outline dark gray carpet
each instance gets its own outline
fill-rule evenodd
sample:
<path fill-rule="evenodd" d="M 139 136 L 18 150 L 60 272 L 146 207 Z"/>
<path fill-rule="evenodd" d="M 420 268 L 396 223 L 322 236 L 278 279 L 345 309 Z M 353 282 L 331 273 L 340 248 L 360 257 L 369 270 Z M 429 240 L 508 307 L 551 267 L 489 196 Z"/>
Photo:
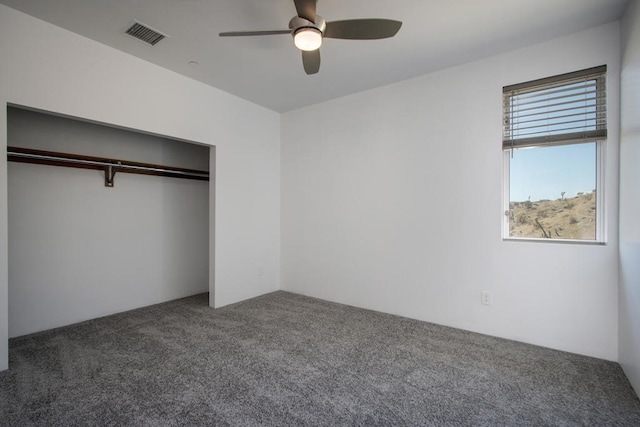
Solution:
<path fill-rule="evenodd" d="M 640 403 L 618 364 L 608 362 L 286 293 L 278 292 L 216 310 L 208 308 L 205 294 L 10 340 L 10 370 L 0 373 L 0 425 L 36 425 L 243 425 L 511 425 L 595 425 L 640 426 Z"/>

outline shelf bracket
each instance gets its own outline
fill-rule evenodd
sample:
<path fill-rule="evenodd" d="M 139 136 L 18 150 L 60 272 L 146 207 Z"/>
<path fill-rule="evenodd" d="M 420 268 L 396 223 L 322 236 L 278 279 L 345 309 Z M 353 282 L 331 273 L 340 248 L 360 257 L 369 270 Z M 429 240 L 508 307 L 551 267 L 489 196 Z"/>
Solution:
<path fill-rule="evenodd" d="M 107 165 L 109 166 L 105 166 L 104 173 L 105 171 L 105 187 L 114 187 L 114 178 L 118 168 L 112 165 Z M 120 161 L 118 165 L 121 165 Z"/>

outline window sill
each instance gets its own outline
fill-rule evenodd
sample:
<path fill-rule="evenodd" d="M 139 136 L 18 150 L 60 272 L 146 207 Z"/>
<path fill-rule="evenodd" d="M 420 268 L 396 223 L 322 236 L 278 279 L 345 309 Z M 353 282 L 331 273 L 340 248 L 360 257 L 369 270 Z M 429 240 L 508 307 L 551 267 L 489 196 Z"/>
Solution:
<path fill-rule="evenodd" d="M 560 239 L 536 238 L 529 238 L 507 237 L 503 237 L 502 241 L 509 242 L 537 242 L 561 244 L 593 245 L 600 246 L 606 246 L 607 242 L 603 241 L 589 240 Z"/>

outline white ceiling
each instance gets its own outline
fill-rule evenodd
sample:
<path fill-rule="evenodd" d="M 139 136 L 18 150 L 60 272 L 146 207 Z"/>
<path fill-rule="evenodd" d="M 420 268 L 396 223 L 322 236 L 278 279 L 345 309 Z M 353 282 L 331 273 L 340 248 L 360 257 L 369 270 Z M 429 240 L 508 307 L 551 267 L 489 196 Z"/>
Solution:
<path fill-rule="evenodd" d="M 325 39 L 321 49 L 322 61 L 319 74 L 309 76 L 303 71 L 300 54 L 289 35 L 219 38 L 218 32 L 272 29 L 286 29 L 296 10 L 292 0 L 0 0 L 3 4 L 120 50 L 279 112 L 283 112 L 398 81 L 616 20 L 623 12 L 628 0 L 349 0 L 319 0 L 317 12 L 328 21 L 358 18 L 387 18 L 403 21 L 403 26 L 394 38 L 374 41 L 360 41 Z M 135 19 L 170 36 L 153 47 L 123 34 Z M 200 65 L 189 65 L 194 60 Z"/>

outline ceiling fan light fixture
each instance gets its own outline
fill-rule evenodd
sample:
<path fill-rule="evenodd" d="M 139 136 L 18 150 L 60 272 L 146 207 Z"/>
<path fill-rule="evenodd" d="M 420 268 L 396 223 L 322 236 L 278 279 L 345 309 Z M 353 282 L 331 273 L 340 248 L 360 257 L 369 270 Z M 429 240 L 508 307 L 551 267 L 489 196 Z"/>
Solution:
<path fill-rule="evenodd" d="M 316 50 L 321 46 L 322 42 L 322 33 L 318 29 L 306 27 L 307 28 L 302 28 L 296 31 L 294 35 L 294 43 L 297 48 L 304 51 L 312 51 Z"/>

